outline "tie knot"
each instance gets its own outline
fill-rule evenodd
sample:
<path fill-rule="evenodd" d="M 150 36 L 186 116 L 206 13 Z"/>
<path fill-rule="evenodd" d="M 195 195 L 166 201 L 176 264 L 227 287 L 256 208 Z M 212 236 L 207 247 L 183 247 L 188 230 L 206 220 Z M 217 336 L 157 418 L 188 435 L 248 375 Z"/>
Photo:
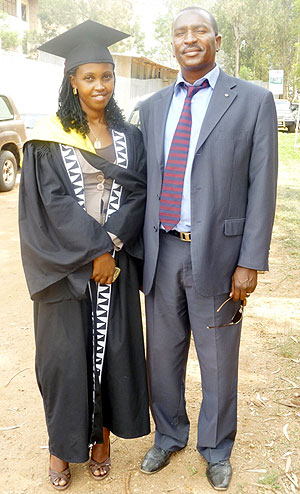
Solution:
<path fill-rule="evenodd" d="M 199 90 L 206 88 L 210 86 L 209 82 L 206 78 L 199 86 L 187 86 L 185 83 L 184 86 L 187 91 L 187 97 L 191 99 Z"/>

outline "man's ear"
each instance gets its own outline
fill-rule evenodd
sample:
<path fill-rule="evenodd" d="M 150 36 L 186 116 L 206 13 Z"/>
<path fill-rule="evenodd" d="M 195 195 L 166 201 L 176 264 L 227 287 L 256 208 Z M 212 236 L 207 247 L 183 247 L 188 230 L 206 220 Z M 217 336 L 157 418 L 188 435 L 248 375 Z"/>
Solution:
<path fill-rule="evenodd" d="M 221 35 L 217 35 L 216 38 L 216 51 L 217 53 L 220 49 L 221 45 L 221 41 L 222 37 Z"/>
<path fill-rule="evenodd" d="M 175 58 L 176 56 L 175 55 L 174 44 L 172 40 L 171 44 L 173 57 Z"/>

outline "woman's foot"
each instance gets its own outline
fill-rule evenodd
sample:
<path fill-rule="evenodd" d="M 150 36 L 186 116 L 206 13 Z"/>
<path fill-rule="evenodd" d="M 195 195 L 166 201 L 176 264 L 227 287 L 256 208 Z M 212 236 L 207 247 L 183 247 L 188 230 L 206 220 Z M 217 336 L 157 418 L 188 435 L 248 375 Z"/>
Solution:
<path fill-rule="evenodd" d="M 105 478 L 109 473 L 111 467 L 110 452 L 109 430 L 103 427 L 103 444 L 95 444 L 92 449 L 91 459 L 89 465 L 89 469 L 91 474 L 93 478 L 97 480 L 101 480 Z"/>
<path fill-rule="evenodd" d="M 71 480 L 71 474 L 69 468 L 68 463 L 64 461 L 53 455 L 50 455 L 49 479 L 51 484 L 55 489 L 59 490 L 63 490 L 67 489 L 70 484 Z"/>

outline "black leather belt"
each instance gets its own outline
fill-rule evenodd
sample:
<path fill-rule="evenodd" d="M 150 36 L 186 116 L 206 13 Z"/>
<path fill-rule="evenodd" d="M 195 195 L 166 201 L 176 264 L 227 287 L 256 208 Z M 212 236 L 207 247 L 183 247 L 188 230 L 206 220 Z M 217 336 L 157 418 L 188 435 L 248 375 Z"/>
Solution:
<path fill-rule="evenodd" d="M 169 234 L 177 237 L 181 239 L 180 240 L 187 242 L 191 242 L 191 232 L 180 232 L 176 230 L 169 230 L 169 231 L 165 233 L 167 233 Z"/>

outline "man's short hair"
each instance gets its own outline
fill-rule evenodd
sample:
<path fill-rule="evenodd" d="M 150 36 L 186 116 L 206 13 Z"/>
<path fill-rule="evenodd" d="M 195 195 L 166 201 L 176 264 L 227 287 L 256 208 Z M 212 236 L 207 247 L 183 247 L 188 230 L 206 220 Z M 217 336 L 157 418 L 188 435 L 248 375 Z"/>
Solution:
<path fill-rule="evenodd" d="M 216 36 L 218 35 L 218 26 L 216 20 L 212 14 L 210 12 L 203 8 L 197 5 L 192 5 L 181 10 L 177 13 L 173 21 L 172 28 L 172 32 L 175 19 L 182 13 L 186 11 L 193 10 L 198 10 L 206 13 L 209 17 Z"/>

